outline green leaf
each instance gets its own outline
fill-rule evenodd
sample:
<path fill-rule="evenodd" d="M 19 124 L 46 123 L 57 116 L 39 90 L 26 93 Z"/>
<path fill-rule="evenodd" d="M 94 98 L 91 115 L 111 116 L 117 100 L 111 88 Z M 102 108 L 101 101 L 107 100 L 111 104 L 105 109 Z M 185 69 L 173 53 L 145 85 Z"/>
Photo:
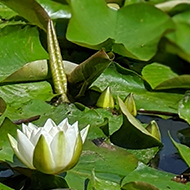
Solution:
<path fill-rule="evenodd" d="M 171 13 L 175 12 L 175 7 L 178 11 L 179 9 L 179 8 L 183 6 L 185 8 L 186 6 L 186 8 L 188 7 L 189 9 L 188 4 L 190 4 L 189 0 L 182 0 L 178 1 L 174 0 L 169 0 L 171 1 L 168 1 L 156 4 L 155 6 L 165 12 L 167 12 Z"/>
<path fill-rule="evenodd" d="M 66 179 L 70 187 L 76 190 L 80 190 L 83 189 L 85 182 L 86 179 L 92 177 L 92 173 L 94 170 L 96 178 L 100 179 L 104 184 L 106 180 L 110 184 L 112 183 L 116 185 L 116 187 L 120 184 L 120 180 L 125 176 L 135 169 L 137 165 L 137 161 L 133 155 L 128 153 L 126 150 L 120 148 L 104 142 L 100 147 L 95 146 L 92 142 L 86 141 L 84 145 L 82 154 L 80 159 L 78 163 L 72 170 L 68 171 L 65 179 Z M 74 179 L 75 183 L 72 183 Z M 108 185 L 107 188 L 108 190 Z"/>
<path fill-rule="evenodd" d="M 9 19 L 15 16 L 16 15 L 18 14 L 6 6 L 4 4 L 0 3 L 0 17 L 4 19 Z M 2 24 L 4 22 L 1 21 L 0 23 Z"/>
<path fill-rule="evenodd" d="M 161 142 L 161 136 L 159 128 L 155 120 L 152 120 L 146 128 L 146 130 L 150 132 L 157 140 Z"/>
<path fill-rule="evenodd" d="M 0 189 L 5 190 L 13 190 L 13 188 L 11 188 L 1 183 L 0 184 Z"/>
<path fill-rule="evenodd" d="M 73 42 L 82 44 L 86 46 L 95 46 L 105 41 L 109 38 L 115 39 L 114 38 L 114 32 L 117 12 L 111 9 L 107 6 L 105 1 L 101 0 L 101 1 L 97 0 L 91 1 L 82 0 L 84 1 L 75 1 L 71 0 L 70 3 L 72 16 L 69 24 L 67 30 L 67 39 Z M 94 11 L 96 11 L 96 14 L 94 14 Z"/>
<path fill-rule="evenodd" d="M 142 74 L 146 81 L 150 84 L 153 89 L 157 90 L 168 89 L 181 88 L 185 88 L 189 89 L 190 87 L 190 75 L 180 75 L 177 73 L 175 72 L 180 72 L 179 69 L 180 68 L 176 65 L 179 63 L 175 63 L 173 66 L 173 67 L 159 63 L 154 62 L 154 63 L 147 65 L 143 68 L 142 73 Z M 182 69 L 181 67 L 180 69 Z"/>
<path fill-rule="evenodd" d="M 120 190 L 120 185 L 111 181 L 102 179 L 95 176 L 95 172 L 93 171 L 92 170 L 92 174 L 90 178 L 90 182 L 88 184 L 88 190 Z"/>
<path fill-rule="evenodd" d="M 48 58 L 48 54 L 46 52 L 42 47 L 39 40 L 39 35 L 38 31 L 36 27 L 26 26 L 17 25 L 15 26 L 7 26 L 2 29 L 0 29 L 0 46 L 4 48 L 0 48 L 1 65 L 0 76 L 0 81 L 1 81 L 11 74 L 19 69 L 25 64 L 29 62 L 36 61 L 34 60 L 46 59 Z"/>
<path fill-rule="evenodd" d="M 36 1 L 45 9 L 45 10 L 52 20 L 53 19 L 58 19 L 63 18 L 61 19 L 65 18 L 69 19 L 71 16 L 70 8 L 68 4 L 64 4 L 61 0 L 60 2 L 56 1 L 39 0 Z"/>
<path fill-rule="evenodd" d="M 139 109 L 151 110 L 164 111 L 168 112 L 177 113 L 178 105 L 179 102 L 183 96 L 181 93 L 162 92 L 158 92 L 150 91 L 146 88 L 148 86 L 147 85 L 143 79 L 136 73 L 130 70 L 126 69 L 122 67 L 117 64 L 111 64 L 97 80 L 92 84 L 92 88 L 97 87 L 103 90 L 108 86 L 112 89 L 112 94 L 116 99 L 117 95 L 123 99 L 127 96 L 126 95 L 132 92 L 134 96 L 135 102 L 137 107 L 137 111 Z"/>
<path fill-rule="evenodd" d="M 42 60 L 37 60 L 26 64 L 22 67 L 10 75 L 2 81 L 0 82 L 3 83 L 3 84 L 6 83 L 24 82 L 33 81 L 38 81 L 45 80 L 51 78 L 50 73 L 48 67 L 48 60 L 44 59 Z M 78 65 L 74 63 L 67 61 L 64 60 L 63 63 L 65 70 L 66 74 L 69 75 Z"/>
<path fill-rule="evenodd" d="M 20 15 L 27 19 L 29 21 L 33 24 L 35 24 L 41 28 L 46 31 L 47 27 L 47 25 L 49 18 L 48 14 L 45 11 L 35 0 L 27 0 L 29 1 L 21 0 L 8 0 L 10 1 L 5 0 L 1 0 L 1 2 L 7 6 L 12 9 Z"/>
<path fill-rule="evenodd" d="M 3 114 L 6 109 L 6 103 L 0 96 L 0 116 Z"/>
<path fill-rule="evenodd" d="M 158 42 L 167 30 L 173 28 L 173 24 L 169 17 L 161 11 L 152 6 L 142 3 L 137 4 L 133 4 L 122 8 L 118 11 L 117 27 L 116 32 L 115 43 L 113 46 L 113 51 L 122 55 L 142 60 L 148 60 L 156 54 Z M 119 44 L 124 44 L 122 45 Z"/>
<path fill-rule="evenodd" d="M 137 119 L 133 116 L 132 116 L 128 110 L 125 105 L 119 97 L 118 99 L 120 108 L 123 114 L 123 123 L 120 129 L 113 134 L 110 138 L 110 139 L 114 144 L 130 149 L 137 149 L 148 148 L 156 146 L 162 146 L 161 142 L 155 138 L 152 134 L 147 131 Z"/>
<path fill-rule="evenodd" d="M 179 117 L 183 119 L 189 123 L 190 125 L 190 91 L 186 91 L 185 95 L 184 96 L 179 103 L 178 111 Z"/>
<path fill-rule="evenodd" d="M 138 149 L 127 149 L 128 152 L 131 153 L 136 156 L 137 159 L 145 164 L 149 164 L 152 159 L 156 157 L 155 156 L 158 152 L 159 151 L 159 147 L 151 147 L 153 148 L 140 149 L 136 150 Z"/>
<path fill-rule="evenodd" d="M 113 97 L 111 93 L 111 91 L 109 87 L 107 87 L 101 94 L 98 99 L 96 105 L 98 107 L 108 109 L 113 109 L 114 107 L 114 101 Z"/>
<path fill-rule="evenodd" d="M 174 50 L 170 49 L 170 46 L 167 50 L 178 55 L 189 62 L 190 62 L 190 51 L 188 47 L 189 41 L 190 43 L 190 39 L 189 35 L 190 29 L 188 21 L 190 18 L 190 10 L 186 11 L 176 15 L 172 18 L 175 23 L 175 27 L 176 27 L 175 31 L 167 35 L 167 37 L 172 44 L 172 45 L 175 49 Z"/>
<path fill-rule="evenodd" d="M 122 188 L 122 190 L 130 190 L 128 189 L 133 190 L 159 190 L 159 189 L 149 183 L 137 181 L 133 181 L 135 182 L 130 182 L 125 184 Z"/>
<path fill-rule="evenodd" d="M 167 81 L 167 80 L 178 76 L 172 69 L 172 68 L 166 65 L 159 63 L 154 62 L 154 63 L 146 65 L 143 69 L 142 71 L 142 75 L 145 79 L 151 86 L 154 89 L 160 84 L 165 81 Z"/>
<path fill-rule="evenodd" d="M 12 162 L 13 161 L 13 157 L 14 153 L 10 145 L 7 134 L 9 133 L 10 134 L 13 136 L 17 136 L 16 135 L 17 126 L 11 122 L 7 117 L 1 125 L 0 128 L 1 139 L 0 140 L 0 160 L 3 161 L 8 161 Z"/>
<path fill-rule="evenodd" d="M 168 133 L 171 140 L 174 145 L 178 151 L 183 160 L 186 162 L 189 167 L 190 167 L 190 148 L 185 145 L 175 142 L 173 138 L 171 137 L 170 133 Z"/>
<path fill-rule="evenodd" d="M 67 39 L 71 41 L 80 45 L 97 49 L 97 48 L 104 47 L 108 49 L 112 47 L 113 51 L 121 55 L 137 59 L 144 60 L 148 60 L 154 56 L 157 50 L 157 46 L 160 39 L 164 34 L 167 30 L 173 28 L 173 24 L 170 18 L 164 13 L 158 9 L 153 6 L 143 3 L 132 4 L 128 6 L 125 6 L 116 11 L 108 7 L 104 1 L 95 0 L 89 2 L 85 0 L 81 1 L 71 1 L 70 2 L 72 16 L 68 26 L 67 33 Z M 92 13 L 96 12 L 96 14 Z"/>
<path fill-rule="evenodd" d="M 44 80 L 50 77 L 48 70 L 48 67 L 47 60 L 36 60 L 38 61 L 31 62 L 26 64 L 21 68 L 16 71 L 3 80 L 2 83 L 13 83 L 20 82 L 33 81 Z"/>
<path fill-rule="evenodd" d="M 33 171 L 31 176 L 30 179 L 31 177 L 31 182 L 29 187 L 27 187 L 28 190 L 32 190 L 33 189 L 37 190 L 48 189 L 67 188 L 68 188 L 68 185 L 64 178 L 60 176 L 54 175 L 50 175 L 41 173 L 37 171 Z"/>
<path fill-rule="evenodd" d="M 109 53 L 107 54 L 103 49 L 99 51 L 86 60 L 77 67 L 71 73 L 68 77 L 68 78 L 70 93 L 74 98 L 78 98 L 81 96 L 83 96 L 88 87 L 95 81 L 110 64 L 114 57 L 113 53 Z"/>
<path fill-rule="evenodd" d="M 0 93 L 2 97 L 6 102 L 7 104 L 7 108 L 3 114 L 0 118 L 0 122 L 6 117 L 8 117 L 15 120 L 24 119 L 37 115 L 38 115 L 42 114 L 41 105 L 36 104 L 33 108 L 33 113 L 30 108 L 30 100 L 33 99 L 38 99 L 38 101 L 44 101 L 50 98 L 50 100 L 53 96 L 51 85 L 47 82 L 43 81 L 45 82 L 24 83 L 8 85 L 0 86 Z M 24 109 L 23 106 L 27 106 L 27 109 Z M 48 105 L 44 103 L 46 106 Z"/>
<path fill-rule="evenodd" d="M 126 184 L 126 187 L 131 183 L 137 182 L 141 184 L 146 186 L 147 185 L 151 190 L 151 188 L 154 190 L 156 189 L 163 190 L 167 189 L 178 190 L 180 189 L 187 190 L 190 188 L 190 184 L 187 183 L 186 185 L 172 181 L 172 179 L 174 176 L 174 174 L 168 173 L 162 171 L 156 170 L 145 165 L 141 163 L 139 163 L 139 166 L 132 172 L 123 179 L 122 184 L 122 189 L 126 189 L 125 186 Z M 139 190 L 141 190 L 140 188 Z M 143 184 L 144 182 L 144 185 Z"/>
<path fill-rule="evenodd" d="M 178 88 L 185 89 L 189 89 L 190 87 L 190 75 L 181 75 L 170 79 L 163 82 L 154 88 L 157 90 L 166 89 Z"/>
<path fill-rule="evenodd" d="M 32 99 L 47 100 L 47 99 L 52 97 L 53 96 L 51 86 L 48 82 L 44 81 L 40 82 L 26 83 L 7 85 L 0 86 L 0 92 L 1 96 L 5 101 L 7 104 L 11 104 L 12 108 L 13 107 L 16 105 L 18 105 L 28 101 Z"/>
<path fill-rule="evenodd" d="M 134 98 L 132 93 L 131 93 L 125 98 L 124 102 L 127 108 L 131 114 L 135 117 L 137 114 L 136 106 Z"/>

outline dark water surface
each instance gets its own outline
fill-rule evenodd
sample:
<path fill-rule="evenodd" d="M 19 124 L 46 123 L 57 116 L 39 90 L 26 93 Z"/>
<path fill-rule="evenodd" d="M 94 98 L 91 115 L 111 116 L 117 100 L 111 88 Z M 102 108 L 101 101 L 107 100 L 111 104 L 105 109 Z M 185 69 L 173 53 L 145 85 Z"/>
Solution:
<path fill-rule="evenodd" d="M 179 142 L 179 140 L 177 137 L 177 131 L 181 130 L 182 129 L 188 128 L 190 126 L 186 123 L 181 121 L 175 121 L 171 119 L 168 119 L 166 120 L 156 117 L 145 116 L 139 115 L 138 118 L 141 122 L 145 123 L 149 123 L 151 120 L 155 120 L 157 123 L 160 129 L 162 141 L 162 143 L 165 145 L 159 153 L 160 158 L 158 166 L 158 169 L 176 174 L 180 174 L 185 171 L 188 167 L 184 161 L 181 158 L 177 152 L 176 148 L 173 145 L 168 135 L 168 130 L 175 141 Z"/>

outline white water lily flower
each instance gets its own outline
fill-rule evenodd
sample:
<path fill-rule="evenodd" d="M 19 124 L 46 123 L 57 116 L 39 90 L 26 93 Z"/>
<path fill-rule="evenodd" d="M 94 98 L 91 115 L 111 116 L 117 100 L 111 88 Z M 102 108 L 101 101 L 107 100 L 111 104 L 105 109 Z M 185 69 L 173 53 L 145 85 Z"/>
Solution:
<path fill-rule="evenodd" d="M 84 130 L 79 131 L 78 126 L 78 122 L 76 122 L 72 125 L 68 124 L 68 119 L 66 118 L 58 126 L 50 119 L 48 119 L 43 127 L 38 127 L 31 123 L 28 124 L 28 126 L 24 124 L 22 126 L 22 132 L 19 130 L 17 130 L 17 142 L 9 133 L 8 135 L 11 146 L 14 151 L 16 155 L 22 162 L 26 166 L 31 169 L 35 169 L 41 172 L 49 174 L 57 174 L 65 171 L 70 169 L 75 166 L 79 159 L 80 155 L 82 151 L 82 145 L 84 142 L 88 133 L 89 125 L 83 129 Z"/>

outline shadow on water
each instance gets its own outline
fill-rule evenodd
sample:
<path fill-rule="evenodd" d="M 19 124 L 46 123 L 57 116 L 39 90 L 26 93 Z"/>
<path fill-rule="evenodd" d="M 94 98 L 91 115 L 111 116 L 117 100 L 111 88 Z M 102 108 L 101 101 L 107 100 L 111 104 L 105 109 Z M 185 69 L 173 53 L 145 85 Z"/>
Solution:
<path fill-rule="evenodd" d="M 175 141 L 179 142 L 179 140 L 177 137 L 177 131 L 181 130 L 182 129 L 189 128 L 189 126 L 187 123 L 180 121 L 175 121 L 171 119 L 169 119 L 165 120 L 157 117 L 139 115 L 138 118 L 142 123 L 148 123 L 152 120 L 155 120 L 159 126 L 161 134 L 162 140 L 162 144 L 163 142 L 164 146 L 159 153 L 159 160 L 158 169 L 176 174 L 180 174 L 185 171 L 188 167 L 185 162 L 181 159 L 180 155 L 178 154 L 176 149 L 173 145 L 168 135 L 168 131 L 170 131 L 171 135 Z"/>

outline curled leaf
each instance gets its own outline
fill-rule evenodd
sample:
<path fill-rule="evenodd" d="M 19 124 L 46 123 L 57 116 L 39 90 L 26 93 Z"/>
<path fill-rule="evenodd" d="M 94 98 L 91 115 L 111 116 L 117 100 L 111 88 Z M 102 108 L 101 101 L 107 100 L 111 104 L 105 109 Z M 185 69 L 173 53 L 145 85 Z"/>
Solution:
<path fill-rule="evenodd" d="M 64 102 L 69 102 L 69 101 L 67 97 L 67 79 L 62 61 L 62 58 L 58 42 L 53 24 L 53 23 L 50 19 L 48 23 L 47 36 L 48 45 L 49 57 L 49 62 L 52 75 L 53 82 L 54 86 L 55 92 L 56 93 L 61 95 L 61 101 Z"/>
<path fill-rule="evenodd" d="M 111 91 L 109 87 L 107 87 L 102 93 L 97 101 L 96 106 L 99 107 L 109 109 L 113 109 L 114 107 L 114 101 L 113 97 L 111 93 Z"/>
<path fill-rule="evenodd" d="M 161 136 L 159 128 L 156 122 L 157 121 L 152 120 L 146 128 L 148 132 L 149 131 L 157 140 L 161 141 Z"/>
<path fill-rule="evenodd" d="M 133 95 L 131 92 L 126 98 L 124 102 L 130 113 L 134 116 L 138 115 L 137 114 L 136 106 Z"/>
<path fill-rule="evenodd" d="M 68 77 L 69 88 L 69 92 L 74 98 L 78 98 L 84 95 L 87 89 L 102 73 L 111 63 L 114 58 L 114 54 L 112 53 L 108 53 L 108 54 L 102 49 L 83 62 L 77 67 L 71 73 Z"/>

